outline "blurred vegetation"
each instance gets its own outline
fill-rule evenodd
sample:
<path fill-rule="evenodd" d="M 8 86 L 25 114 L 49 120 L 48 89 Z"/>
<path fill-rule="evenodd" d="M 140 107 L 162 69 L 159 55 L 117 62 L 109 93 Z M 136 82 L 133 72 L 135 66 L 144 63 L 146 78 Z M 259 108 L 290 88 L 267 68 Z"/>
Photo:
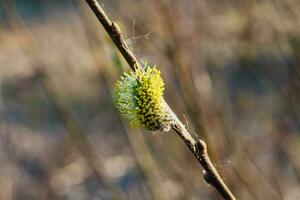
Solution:
<path fill-rule="evenodd" d="M 128 127 L 127 122 L 121 119 L 113 104 L 113 87 L 120 74 L 129 69 L 95 18 L 83 1 L 69 0 L 60 1 L 32 0 L 15 0 L 15 8 L 7 6 L 9 1 L 0 0 L 0 199 L 111 199 L 115 196 L 112 191 L 119 191 L 128 199 L 219 199 L 218 194 L 205 184 L 199 172 L 201 168 L 179 138 L 171 132 L 166 134 L 154 133 Z M 149 64 L 157 64 L 161 70 L 166 83 L 166 99 L 192 132 L 199 135 L 208 142 L 209 150 L 218 169 L 239 199 L 276 199 L 295 200 L 300 198 L 300 14 L 300 4 L 299 0 L 245 1 L 147 0 L 107 1 L 99 1 L 112 18 L 117 21 L 124 33 L 126 41 L 140 60 L 147 60 Z M 38 74 L 42 68 L 47 74 L 47 80 Z"/>

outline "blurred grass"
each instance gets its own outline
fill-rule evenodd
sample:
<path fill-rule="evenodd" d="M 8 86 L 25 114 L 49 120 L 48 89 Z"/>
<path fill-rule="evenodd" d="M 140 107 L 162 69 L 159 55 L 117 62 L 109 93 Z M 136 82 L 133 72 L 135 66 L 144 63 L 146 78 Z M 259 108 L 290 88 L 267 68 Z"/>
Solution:
<path fill-rule="evenodd" d="M 116 1 L 101 1 L 114 20 L 118 20 L 129 43 L 138 57 L 160 67 L 166 82 L 166 98 L 183 120 L 185 115 L 190 130 L 213 143 L 209 146 L 219 169 L 239 199 L 300 199 L 299 179 L 300 161 L 298 154 L 300 142 L 299 135 L 299 38 L 300 4 L 298 0 L 276 1 L 157 1 Z M 92 15 L 84 5 L 81 11 L 73 1 L 36 1 L 26 3 L 17 0 L 18 9 L 33 39 L 40 48 L 39 52 L 45 62 L 56 91 L 60 93 L 76 116 L 91 144 L 103 160 L 104 173 L 126 193 L 128 199 L 158 199 L 152 187 L 158 187 L 163 199 L 218 199 L 212 188 L 207 188 L 198 172 L 200 168 L 180 141 L 174 135 L 157 135 L 129 128 L 122 122 L 114 108 L 111 95 L 113 84 L 126 65 L 121 59 Z M 107 191 L 98 183 L 72 142 L 65 138 L 65 131 L 42 90 L 32 80 L 35 71 L 31 64 L 37 61 L 23 52 L 16 38 L 25 39 L 25 33 L 20 30 L 16 35 L 11 32 L 5 20 L 1 18 L 0 34 L 1 114 L 1 145 L 0 164 L 0 199 L 46 199 L 45 191 L 52 190 L 54 198 L 81 199 L 105 198 Z M 146 159 L 147 155 L 152 160 L 148 163 L 138 159 Z M 84 19 L 88 21 L 89 29 L 85 25 Z M 0 4 L 3 8 L 4 0 Z"/>

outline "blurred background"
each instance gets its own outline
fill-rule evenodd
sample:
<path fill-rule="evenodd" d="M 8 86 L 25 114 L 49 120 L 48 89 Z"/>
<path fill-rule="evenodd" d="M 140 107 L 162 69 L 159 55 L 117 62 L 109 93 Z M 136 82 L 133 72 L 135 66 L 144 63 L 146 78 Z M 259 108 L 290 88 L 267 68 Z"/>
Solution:
<path fill-rule="evenodd" d="M 77 200 L 102 199 L 157 199 L 161 200 L 194 199 L 221 199 L 218 193 L 204 182 L 201 167 L 177 135 L 172 132 L 161 134 L 128 127 L 115 108 L 113 102 L 113 87 L 122 72 L 130 70 L 89 8 L 83 0 L 0 0 L 0 200 L 64 199 Z M 238 199 L 275 200 L 300 200 L 300 0 L 247 0 L 243 1 L 197 0 L 113 0 L 98 1 L 113 21 L 117 22 L 123 32 L 126 42 L 138 58 L 160 68 L 166 84 L 165 98 L 191 132 L 207 141 L 210 154 L 215 165 Z"/>

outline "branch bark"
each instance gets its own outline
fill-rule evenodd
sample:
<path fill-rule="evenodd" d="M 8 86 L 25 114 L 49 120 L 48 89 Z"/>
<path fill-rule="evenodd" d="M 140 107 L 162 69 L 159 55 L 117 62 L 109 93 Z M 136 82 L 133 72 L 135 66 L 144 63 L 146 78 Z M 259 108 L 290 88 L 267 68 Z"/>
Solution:
<path fill-rule="evenodd" d="M 203 174 L 205 181 L 216 189 L 224 199 L 229 200 L 234 200 L 236 199 L 219 174 L 215 168 L 209 157 L 206 144 L 204 140 L 198 138 L 194 139 L 181 122 L 176 116 L 174 112 L 170 108 L 170 112 L 174 115 L 175 121 L 172 126 L 172 128 L 180 137 L 184 142 L 189 149 L 193 154 L 204 169 Z M 129 65 L 132 70 L 134 71 L 136 67 L 142 69 L 138 61 L 134 55 L 127 46 L 124 41 L 121 31 L 117 25 L 117 24 L 111 21 L 96 0 L 85 0 L 94 13 L 104 28 L 115 44 L 118 49 Z"/>

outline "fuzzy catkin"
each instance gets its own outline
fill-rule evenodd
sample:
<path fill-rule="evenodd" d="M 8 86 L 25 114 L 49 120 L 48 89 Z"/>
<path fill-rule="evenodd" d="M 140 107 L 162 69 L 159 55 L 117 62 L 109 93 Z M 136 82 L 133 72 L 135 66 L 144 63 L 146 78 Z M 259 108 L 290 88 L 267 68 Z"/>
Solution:
<path fill-rule="evenodd" d="M 117 81 L 116 86 L 116 105 L 124 117 L 129 120 L 129 124 L 133 127 L 142 127 L 148 130 L 153 131 L 168 131 L 170 128 L 170 118 L 169 113 L 166 108 L 163 98 L 164 87 L 164 83 L 159 70 L 154 66 L 152 67 L 147 67 L 145 72 L 137 68 L 135 72 L 123 73 L 121 76 L 120 80 Z"/>

